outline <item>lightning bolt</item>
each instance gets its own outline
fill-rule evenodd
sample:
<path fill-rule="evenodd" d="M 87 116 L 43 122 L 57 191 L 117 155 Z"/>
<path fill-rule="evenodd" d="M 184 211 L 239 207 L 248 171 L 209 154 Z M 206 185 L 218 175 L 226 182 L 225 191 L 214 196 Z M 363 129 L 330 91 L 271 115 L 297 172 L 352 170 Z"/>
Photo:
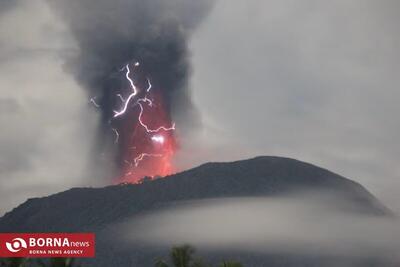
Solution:
<path fill-rule="evenodd" d="M 120 101 L 125 102 L 125 100 L 122 96 L 121 94 L 117 94 L 116 96 L 117 96 L 122 100 Z"/>
<path fill-rule="evenodd" d="M 115 128 L 111 128 L 113 132 L 114 132 L 116 137 L 115 138 L 114 143 L 118 143 L 119 139 L 119 133 Z"/>
<path fill-rule="evenodd" d="M 153 141 L 158 143 L 163 144 L 165 140 L 163 136 L 161 135 L 155 135 L 151 137 L 151 141 L 152 139 Z"/>
<path fill-rule="evenodd" d="M 123 115 L 126 111 L 128 107 L 131 100 L 137 95 L 138 91 L 135 85 L 133 80 L 131 79 L 129 75 L 130 75 L 131 71 L 129 67 L 129 63 L 121 70 L 126 69 L 126 71 L 125 76 L 129 83 L 132 90 L 132 92 L 125 101 L 121 94 L 117 94 L 117 96 L 122 100 L 120 101 L 124 102 L 123 108 L 119 111 L 114 111 L 114 118 Z M 144 110 L 143 106 L 140 102 L 148 103 L 150 107 L 154 104 L 153 103 L 146 95 L 145 97 L 137 100 L 136 104 L 139 105 L 140 109 L 139 117 L 138 118 L 139 122 L 146 130 L 149 133 L 159 132 L 161 130 L 168 131 L 175 130 L 175 123 L 173 123 L 171 127 L 160 126 L 159 128 L 155 129 L 151 129 L 143 122 L 142 117 Z M 147 77 L 148 87 L 145 92 L 149 92 L 152 88 L 152 85 L 150 79 L 148 78 Z M 134 67 L 135 67 L 139 66 L 139 62 L 135 62 Z"/>
<path fill-rule="evenodd" d="M 151 82 L 149 78 L 147 78 L 148 84 L 148 89 L 147 87 L 146 92 L 149 92 L 151 90 L 152 86 Z"/>
<path fill-rule="evenodd" d="M 132 167 L 132 163 L 126 160 L 123 161 L 127 164 L 131 167 Z"/>
<path fill-rule="evenodd" d="M 139 164 L 141 160 L 142 161 L 144 158 L 145 157 L 160 157 L 164 156 L 161 154 L 154 154 L 146 153 L 142 153 L 134 159 L 134 164 L 136 168 Z"/>
<path fill-rule="evenodd" d="M 139 93 L 139 88 L 137 88 L 133 79 L 132 80 L 132 75 L 136 67 L 140 66 L 139 62 L 135 62 L 133 66 L 128 63 L 119 71 L 125 71 L 124 75 L 129 85 L 131 91 L 129 95 L 125 97 L 121 94 L 115 94 L 121 100 L 122 104 L 121 108 L 118 110 L 113 110 L 114 112 L 113 119 L 117 118 L 125 114 L 129 106 L 138 106 L 139 108 L 138 123 L 145 129 L 148 134 L 152 134 L 157 133 L 161 131 L 171 131 L 175 130 L 175 122 L 170 126 L 161 126 L 157 128 L 152 128 L 147 125 L 143 120 L 143 115 L 145 111 L 144 104 L 151 108 L 154 105 L 153 100 L 148 97 L 148 94 L 151 90 L 153 86 L 150 79 L 147 77 L 147 87 L 144 91 L 144 97 L 135 100 L 135 98 Z M 129 171 L 124 175 L 130 175 L 132 172 L 132 168 L 137 167 L 144 158 L 149 157 L 163 157 L 163 154 L 145 153 L 136 154 L 138 155 L 133 159 L 133 162 L 126 160 L 123 161 L 130 166 Z M 161 144 L 164 144 L 165 138 L 161 135 L 151 135 L 150 139 L 154 142 Z M 111 128 L 115 135 L 115 143 L 119 142 L 120 135 L 116 128 Z M 90 101 L 97 107 L 101 107 L 96 102 L 94 97 Z"/>
<path fill-rule="evenodd" d="M 129 62 L 125 67 L 126 71 L 125 75 L 127 80 L 129 81 L 130 86 L 132 90 L 132 92 L 125 101 L 123 100 L 122 96 L 120 96 L 124 103 L 123 108 L 119 111 L 114 111 L 114 118 L 118 117 L 124 114 L 125 113 L 130 102 L 137 94 L 138 91 L 133 81 L 130 77 L 129 75 L 130 73 Z M 134 66 L 135 67 L 139 66 L 139 62 L 136 62 Z"/>
<path fill-rule="evenodd" d="M 154 133 L 158 132 L 162 130 L 166 131 L 170 131 L 175 130 L 175 123 L 172 124 L 171 127 L 169 127 L 161 126 L 155 129 L 151 129 L 143 122 L 142 117 L 144 110 L 143 106 L 141 103 L 141 102 L 148 103 L 150 107 L 152 105 L 152 101 L 149 99 L 145 97 L 146 98 L 140 99 L 137 102 L 138 106 L 139 104 L 140 110 L 139 116 L 138 118 L 139 122 L 145 129 L 148 133 Z"/>
<path fill-rule="evenodd" d="M 92 97 L 90 100 L 91 103 L 97 108 L 101 107 L 100 106 L 95 100 L 96 97 Z"/>

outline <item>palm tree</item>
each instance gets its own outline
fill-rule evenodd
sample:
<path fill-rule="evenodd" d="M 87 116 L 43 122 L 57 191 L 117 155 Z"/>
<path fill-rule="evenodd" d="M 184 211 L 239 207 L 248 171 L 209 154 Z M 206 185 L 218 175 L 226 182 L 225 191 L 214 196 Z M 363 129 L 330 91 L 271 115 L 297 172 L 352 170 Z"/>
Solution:
<path fill-rule="evenodd" d="M 227 262 L 223 261 L 225 262 L 221 263 L 219 267 L 243 267 L 243 265 L 238 262 L 230 261 Z"/>
<path fill-rule="evenodd" d="M 194 248 L 188 245 L 181 246 L 173 247 L 170 253 L 170 257 L 172 264 L 173 262 L 173 267 L 210 267 L 206 264 L 199 259 L 194 259 L 193 256 L 195 251 Z M 240 263 L 232 261 L 227 261 L 220 264 L 219 267 L 244 267 Z M 159 260 L 155 263 L 155 267 L 170 267 L 164 260 Z"/>
<path fill-rule="evenodd" d="M 155 264 L 155 267 L 169 267 L 167 263 L 166 263 L 162 260 L 157 260 Z"/>
<path fill-rule="evenodd" d="M 193 259 L 193 255 L 195 251 L 191 246 L 187 245 L 182 245 L 184 246 L 174 247 L 172 249 L 170 255 L 171 260 L 175 267 L 190 267 L 190 265 Z"/>
<path fill-rule="evenodd" d="M 182 246 L 173 247 L 170 253 L 170 258 L 172 263 L 174 267 L 205 267 L 208 265 L 206 265 L 200 260 L 192 258 L 195 251 L 194 248 L 188 245 L 184 245 Z M 155 267 L 169 267 L 169 266 L 166 262 L 162 260 L 158 260 L 155 265 Z"/>
<path fill-rule="evenodd" d="M 77 265 L 74 265 L 74 259 L 72 258 L 51 258 L 50 262 L 50 266 L 53 267 L 72 267 Z"/>

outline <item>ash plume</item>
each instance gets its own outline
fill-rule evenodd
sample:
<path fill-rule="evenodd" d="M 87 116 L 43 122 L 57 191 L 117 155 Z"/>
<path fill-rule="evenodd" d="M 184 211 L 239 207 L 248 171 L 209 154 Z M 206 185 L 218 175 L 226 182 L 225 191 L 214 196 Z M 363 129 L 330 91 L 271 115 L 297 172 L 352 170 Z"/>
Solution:
<path fill-rule="evenodd" d="M 191 101 L 188 89 L 188 79 L 190 72 L 190 66 L 187 42 L 191 34 L 211 7 L 211 0 L 192 1 L 176 0 L 148 0 L 144 1 L 134 0 L 118 0 L 114 1 L 104 0 L 59 0 L 49 1 L 50 5 L 69 27 L 78 45 L 77 51 L 66 56 L 66 68 L 88 92 L 88 97 L 94 97 L 101 113 L 101 124 L 95 147 L 103 151 L 115 150 L 118 165 L 123 164 L 123 147 L 112 147 L 114 136 L 109 124 L 118 100 L 115 96 L 118 91 L 126 81 L 121 78 L 121 67 L 131 62 L 140 62 L 140 74 L 151 78 L 152 85 L 160 91 L 167 115 L 174 118 L 180 126 L 180 130 L 188 129 L 197 122 L 196 113 Z M 125 127 L 117 123 L 116 128 L 120 130 Z"/>

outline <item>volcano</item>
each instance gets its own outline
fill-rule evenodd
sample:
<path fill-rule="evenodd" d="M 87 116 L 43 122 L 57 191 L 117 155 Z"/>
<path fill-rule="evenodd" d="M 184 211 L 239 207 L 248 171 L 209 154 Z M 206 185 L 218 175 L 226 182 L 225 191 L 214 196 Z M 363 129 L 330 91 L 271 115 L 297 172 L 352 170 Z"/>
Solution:
<path fill-rule="evenodd" d="M 155 209 L 165 204 L 173 205 L 183 201 L 215 198 L 264 197 L 278 196 L 306 190 L 337 196 L 337 201 L 333 201 L 331 205 L 351 213 L 382 217 L 391 217 L 392 213 L 361 185 L 325 169 L 300 161 L 287 158 L 263 156 L 251 159 L 226 163 L 207 163 L 193 169 L 159 179 L 146 181 L 140 184 L 123 184 L 99 188 L 75 188 L 46 197 L 29 199 L 24 203 L 4 215 L 0 220 L 0 232 L 96 232 L 97 245 L 96 258 L 86 261 L 94 266 L 152 266 L 155 258 L 166 253 L 166 248 L 148 248 L 138 244 L 125 248 L 108 234 L 109 227 L 130 218 Z M 314 256 L 272 255 L 258 257 L 243 257 L 245 266 L 264 266 L 267 261 L 272 266 L 325 266 L 327 259 Z M 285 263 L 275 260 L 285 256 Z M 120 247 L 112 245 L 118 243 Z"/>

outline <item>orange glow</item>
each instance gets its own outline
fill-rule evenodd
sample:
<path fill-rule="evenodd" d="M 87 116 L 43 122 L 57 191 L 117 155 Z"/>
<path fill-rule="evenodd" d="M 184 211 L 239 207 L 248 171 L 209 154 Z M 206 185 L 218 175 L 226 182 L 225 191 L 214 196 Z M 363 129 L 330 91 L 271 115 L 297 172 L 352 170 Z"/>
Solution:
<path fill-rule="evenodd" d="M 128 113 L 128 120 L 124 124 L 124 132 L 130 134 L 125 134 L 121 137 L 120 144 L 122 152 L 122 171 L 119 182 L 137 183 L 141 181 L 143 177 L 147 177 L 153 179 L 159 176 L 165 176 L 173 173 L 176 171 L 172 163 L 173 157 L 177 148 L 177 144 L 175 131 L 162 129 L 156 132 L 148 132 L 137 120 L 140 110 L 140 106 L 135 106 Z M 144 103 L 143 108 L 142 121 L 151 129 L 156 129 L 161 126 L 170 127 L 173 123 L 163 103 L 161 94 L 154 90 L 149 93 L 147 97 L 152 100 L 152 104 Z"/>

